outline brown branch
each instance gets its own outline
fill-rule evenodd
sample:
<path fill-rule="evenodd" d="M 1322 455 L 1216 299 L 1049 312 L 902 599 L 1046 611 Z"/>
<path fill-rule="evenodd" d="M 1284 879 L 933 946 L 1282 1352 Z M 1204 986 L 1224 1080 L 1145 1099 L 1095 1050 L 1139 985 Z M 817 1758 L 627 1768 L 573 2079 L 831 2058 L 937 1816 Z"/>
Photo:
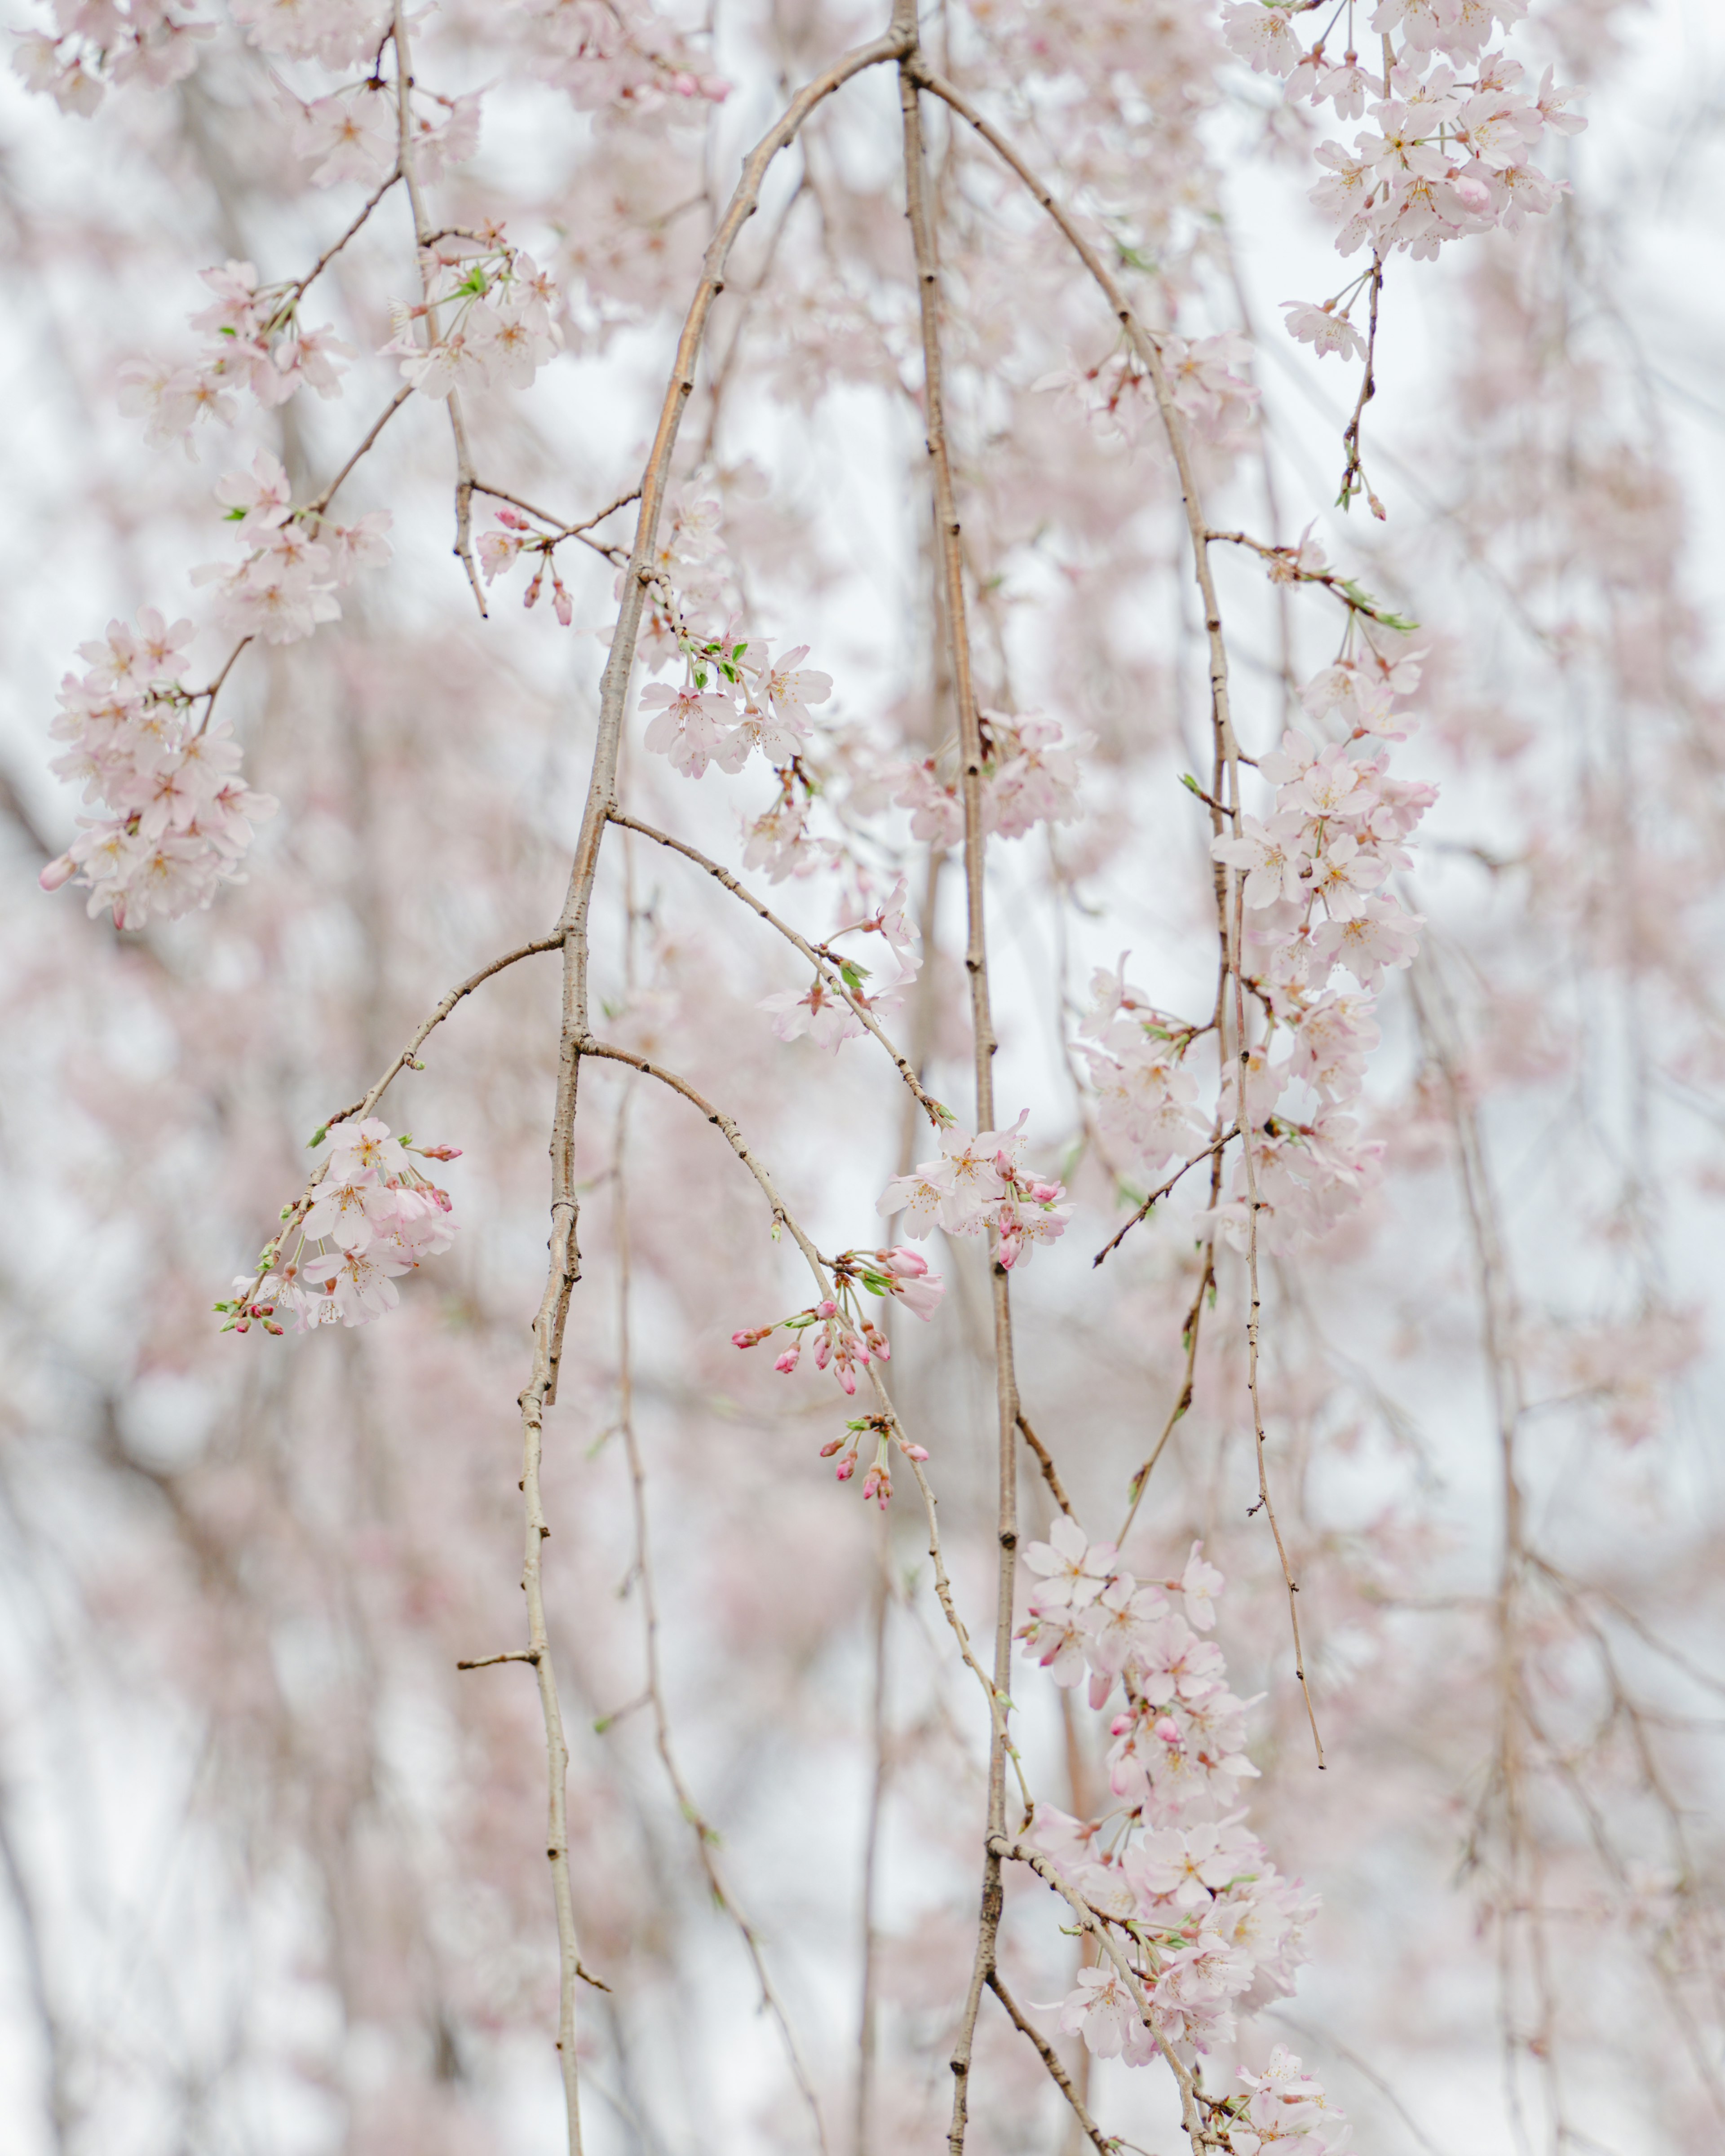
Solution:
<path fill-rule="evenodd" d="M 1029 2023 L 1001 1980 L 998 1969 L 991 1969 L 987 1982 L 1014 2025 L 1033 2044 L 1049 2073 L 1070 2107 L 1083 2132 L 1102 2156 L 1117 2156 L 1118 2143 L 1103 2136 L 1052 2046 Z"/>
<path fill-rule="evenodd" d="M 1180 2096 L 1183 2128 L 1194 2153 L 1204 2148 L 1221 2148 L 1220 2138 L 1205 2122 L 1197 2079 L 1181 2061 L 1167 2038 L 1155 2025 L 1141 1973 L 1134 1969 L 1106 1923 L 1045 1856 L 999 1837 L 994 1844 L 999 1861 L 1024 1863 L 1069 1904 L 1081 1925 L 1120 1974 L 1141 2019 L 1175 2077 Z"/>
<path fill-rule="evenodd" d="M 968 926 L 966 966 L 970 980 L 978 1132 L 995 1127 L 992 1063 L 998 1043 L 992 1019 L 986 935 L 986 829 L 982 794 L 983 745 L 967 624 L 962 538 L 946 425 L 937 240 L 923 150 L 915 44 L 899 67 L 906 204 L 916 267 L 924 379 L 923 403 L 948 654 L 959 727 Z M 988 1814 L 976 1951 L 966 2001 L 951 2060 L 954 2083 L 948 2156 L 963 2156 L 968 2117 L 968 2076 L 982 1989 L 994 1965 L 1004 1892 L 995 1842 L 1005 1835 L 1006 1762 L 1010 1747 L 1007 1720 L 1017 1550 L 1018 1394 L 1014 1372 L 1009 1274 L 994 1251 L 991 1270 L 997 1423 L 997 1581 Z M 915 33 L 916 0 L 895 0 L 894 24 Z"/>
<path fill-rule="evenodd" d="M 1070 1517 L 1076 1517 L 1050 1454 L 1027 1421 L 1020 1406 L 1016 1415 L 1018 1429 L 1037 1460 L 1044 1478 L 1061 1512 Z"/>
<path fill-rule="evenodd" d="M 828 985 L 841 996 L 860 1022 L 888 1053 L 903 1081 L 936 1129 L 941 1129 L 951 1120 L 948 1111 L 924 1089 L 910 1064 L 859 998 L 853 994 L 833 963 L 749 891 L 733 875 L 691 845 L 614 808 L 608 820 L 688 859 L 713 877 L 793 946 Z"/>

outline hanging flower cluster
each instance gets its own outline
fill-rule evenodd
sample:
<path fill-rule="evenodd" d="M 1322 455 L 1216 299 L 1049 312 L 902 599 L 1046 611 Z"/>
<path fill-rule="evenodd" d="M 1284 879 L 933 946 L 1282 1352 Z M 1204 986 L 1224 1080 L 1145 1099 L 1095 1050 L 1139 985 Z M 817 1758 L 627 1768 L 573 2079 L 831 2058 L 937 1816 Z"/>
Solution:
<path fill-rule="evenodd" d="M 72 880 L 89 888 L 91 916 L 107 909 L 119 928 L 138 929 L 154 914 L 172 918 L 209 904 L 220 884 L 239 879 L 238 864 L 252 842 L 254 822 L 275 814 L 276 801 L 249 788 L 240 774 L 240 752 L 227 725 L 195 717 L 210 692 L 189 692 L 177 678 L 194 631 L 189 619 L 168 624 L 157 609 L 145 608 L 132 624 L 110 621 L 105 640 L 80 646 L 89 670 L 63 677 L 53 734 L 74 745 L 51 766 L 64 781 L 84 783 L 84 799 L 109 813 L 80 819 L 80 835 L 40 873 L 42 888 L 53 891 Z"/>
<path fill-rule="evenodd" d="M 326 398 L 340 397 L 345 368 L 338 363 L 354 356 L 353 348 L 336 336 L 330 325 L 308 329 L 300 319 L 300 309 L 309 280 L 262 285 L 252 263 L 231 259 L 221 268 L 202 271 L 201 279 L 217 295 L 214 303 L 189 316 L 191 327 L 207 333 L 209 340 L 198 360 L 181 364 L 144 357 L 126 362 L 120 371 L 121 411 L 146 419 L 146 440 L 157 446 L 178 439 L 191 455 L 193 429 L 204 418 L 231 424 L 238 416 L 237 393 L 249 392 L 264 409 L 274 409 L 307 386 Z"/>
<path fill-rule="evenodd" d="M 194 585 L 213 584 L 218 593 L 217 620 L 222 626 L 244 637 L 259 636 L 275 645 L 310 637 L 320 624 L 341 617 L 335 591 L 350 583 L 357 568 L 384 567 L 392 557 L 385 533 L 393 521 L 388 511 L 373 511 L 343 526 L 316 511 L 294 511 L 285 470 L 269 452 L 259 452 L 249 473 L 226 474 L 214 492 L 249 550 L 238 564 L 214 563 L 195 566 L 189 573 Z"/>
<path fill-rule="evenodd" d="M 983 830 L 1009 839 L 1023 838 L 1040 822 L 1064 824 L 1078 819 L 1079 757 L 1093 742 L 1088 733 L 1065 741 L 1060 724 L 1031 715 L 1013 717 L 987 711 L 979 715 L 983 746 L 981 789 Z M 965 828 L 962 784 L 956 770 L 949 779 L 940 775 L 950 756 L 903 765 L 894 774 L 896 803 L 911 811 L 911 829 L 914 838 L 952 846 L 962 842 Z"/>
<path fill-rule="evenodd" d="M 829 1367 L 848 1396 L 856 1393 L 856 1372 L 871 1360 L 890 1361 L 890 1344 L 856 1298 L 858 1291 L 898 1301 L 926 1322 L 932 1318 L 946 1289 L 942 1278 L 930 1275 L 927 1260 L 918 1253 L 903 1246 L 865 1252 L 849 1250 L 830 1262 L 834 1293 L 816 1305 L 765 1326 L 734 1332 L 732 1343 L 739 1348 L 752 1348 L 782 1330 L 792 1335 L 790 1345 L 776 1358 L 775 1369 L 785 1375 L 796 1370 L 810 1331 L 814 1332 L 815 1366 L 824 1371 Z"/>
<path fill-rule="evenodd" d="M 228 1317 L 225 1330 L 244 1332 L 254 1318 L 273 1334 L 284 1331 L 276 1313 L 292 1312 L 297 1332 L 329 1322 L 357 1327 L 385 1314 L 398 1304 L 394 1280 L 450 1248 L 455 1232 L 449 1196 L 413 1167 L 408 1155 L 441 1163 L 459 1158 L 459 1148 L 417 1147 L 409 1134 L 400 1134 L 391 1150 L 388 1126 L 369 1117 L 341 1137 L 311 1195 L 285 1213 L 285 1226 L 262 1253 L 254 1275 L 237 1279 L 233 1298 L 213 1306 Z"/>
<path fill-rule="evenodd" d="M 1295 35 L 1293 19 L 1314 8 L 1317 0 L 1229 0 L 1224 19 L 1229 44 L 1258 71 L 1290 78 L 1291 95 L 1333 106 L 1339 121 L 1369 116 L 1373 125 L 1355 135 L 1352 153 L 1335 141 L 1320 145 L 1317 155 L 1331 175 L 1312 192 L 1314 203 L 1340 228 L 1336 244 L 1345 254 L 1368 243 L 1379 255 L 1395 248 L 1429 259 L 1444 243 L 1500 226 L 1516 230 L 1527 216 L 1549 211 L 1559 190 L 1531 161 L 1548 131 L 1573 134 L 1586 123 L 1564 109 L 1576 91 L 1556 87 L 1548 68 L 1535 96 L 1520 90 L 1525 70 L 1500 48 L 1485 50 L 1500 25 L 1512 27 L 1527 13 L 1527 0 L 1380 0 L 1369 24 L 1384 52 L 1382 67 L 1366 67 L 1351 44 L 1338 61 L 1326 53 L 1327 30 L 1309 49 Z M 1335 319 L 1333 300 L 1320 310 L 1295 307 L 1290 326 L 1298 336 L 1314 336 L 1313 313 Z"/>
<path fill-rule="evenodd" d="M 531 256 L 504 242 L 500 234 L 444 234 L 422 252 L 427 290 L 418 303 L 391 302 L 390 314 L 395 336 L 382 350 L 401 357 L 401 376 L 413 388 L 434 400 L 447 397 L 454 389 L 495 388 L 524 389 L 562 346 L 562 332 L 553 315 L 562 300 L 554 283 Z M 422 340 L 418 326 L 429 321 L 435 325 L 429 341 Z"/>
<path fill-rule="evenodd" d="M 1104 1819 L 1085 1821 L 1041 1804 L 1024 1838 L 1109 1928 L 1149 2008 L 1149 2024 L 1113 1960 L 1082 1969 L 1060 2010 L 1063 2030 L 1081 2034 L 1091 2053 L 1140 2066 L 1159 2057 L 1158 2038 L 1188 2052 L 1232 2039 L 1236 2015 L 1291 1991 L 1315 1902 L 1280 1874 L 1238 1807 L 1241 1784 L 1258 1774 L 1245 1753 L 1246 1702 L 1230 1692 L 1222 1650 L 1209 1637 L 1224 1579 L 1195 1543 L 1179 1579 L 1142 1580 L 1121 1566 L 1114 1544 L 1091 1543 L 1075 1519 L 1062 1516 L 1024 1560 L 1036 1580 L 1019 1638 L 1062 1687 L 1086 1683 L 1093 1710 L 1115 1704 L 1107 1769 L 1117 1805 Z M 1212 2122 L 1240 2156 L 1279 2138 L 1302 2139 L 1312 2152 L 1339 2148 L 1341 2121 L 1314 2084 L 1305 2084 L 1300 2103 L 1276 2109 L 1298 2066 L 1282 2061 L 1245 2097 L 1211 2102 Z"/>
<path fill-rule="evenodd" d="M 1072 1213 L 1061 1182 L 1034 1177 L 1023 1168 L 1018 1158 L 1026 1140 L 1027 1109 L 1010 1129 L 973 1134 L 952 1126 L 942 1132 L 942 1153 L 890 1182 L 876 1204 L 882 1215 L 906 1214 L 906 1233 L 920 1240 L 937 1226 L 948 1235 L 976 1235 L 994 1229 L 998 1261 L 1004 1268 L 1027 1262 L 1033 1245 L 1060 1238 Z"/>
<path fill-rule="evenodd" d="M 58 0 L 56 32 L 31 31 L 16 33 L 13 66 L 30 90 L 52 96 L 64 111 L 89 117 L 100 107 L 107 88 L 138 82 L 164 89 L 184 79 L 196 67 L 198 43 L 215 36 L 215 24 L 192 17 L 176 0 Z"/>

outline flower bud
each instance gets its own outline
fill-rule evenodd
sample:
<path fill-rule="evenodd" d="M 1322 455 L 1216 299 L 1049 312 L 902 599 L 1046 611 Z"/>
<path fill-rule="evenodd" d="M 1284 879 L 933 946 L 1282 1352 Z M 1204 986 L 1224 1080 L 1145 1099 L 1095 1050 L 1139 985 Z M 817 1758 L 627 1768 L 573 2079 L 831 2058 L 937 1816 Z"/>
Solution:
<path fill-rule="evenodd" d="M 76 865 L 69 854 L 64 854 L 49 862 L 41 870 L 39 876 L 39 885 L 45 892 L 53 892 L 63 886 L 75 872 Z"/>

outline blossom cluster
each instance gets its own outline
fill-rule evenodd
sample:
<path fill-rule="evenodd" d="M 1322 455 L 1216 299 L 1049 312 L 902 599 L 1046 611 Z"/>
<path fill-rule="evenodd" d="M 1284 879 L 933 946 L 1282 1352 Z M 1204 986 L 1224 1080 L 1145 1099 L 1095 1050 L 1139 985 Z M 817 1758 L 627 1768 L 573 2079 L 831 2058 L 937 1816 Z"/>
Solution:
<path fill-rule="evenodd" d="M 1291 95 L 1332 107 L 1339 121 L 1371 120 L 1348 148 L 1335 140 L 1320 144 L 1316 156 L 1328 172 L 1310 198 L 1337 229 L 1337 246 L 1344 255 L 1369 244 L 1375 259 L 1397 249 L 1430 259 L 1445 243 L 1501 226 L 1512 230 L 1553 206 L 1559 188 L 1531 161 L 1548 132 L 1575 133 L 1586 121 L 1564 109 L 1576 91 L 1556 86 L 1548 68 L 1535 95 L 1522 89 L 1525 70 L 1499 46 L 1486 50 L 1500 23 L 1507 29 L 1526 15 L 1527 0 L 1380 0 L 1369 21 L 1384 54 L 1381 68 L 1365 67 L 1351 44 L 1338 60 L 1325 50 L 1329 25 L 1312 47 L 1303 47 L 1292 26 L 1306 0 L 1229 0 L 1224 22 L 1229 44 L 1258 71 L 1291 79 Z M 1348 317 L 1359 285 L 1318 305 L 1286 301 L 1289 330 L 1320 350 L 1364 354 L 1365 344 Z"/>
<path fill-rule="evenodd" d="M 349 583 L 357 568 L 382 567 L 390 560 L 391 550 L 384 534 L 392 521 L 388 511 L 372 511 L 348 525 L 339 525 L 318 512 L 293 511 L 288 476 L 277 458 L 260 450 L 249 473 L 227 474 L 214 491 L 248 550 L 240 562 L 200 564 L 190 572 L 193 583 L 216 586 L 220 625 L 244 637 L 259 636 L 275 645 L 309 637 L 321 624 L 341 617 L 336 591 Z"/>
<path fill-rule="evenodd" d="M 947 1235 L 978 1235 L 992 1229 L 998 1237 L 995 1254 L 1003 1269 L 1027 1262 L 1034 1244 L 1055 1240 L 1063 1234 L 1072 1211 L 1060 1181 L 1037 1178 L 1024 1168 L 1018 1158 L 1024 1143 L 1028 1109 L 1010 1129 L 972 1134 L 954 1126 L 942 1132 L 940 1154 L 890 1182 L 877 1203 L 877 1210 L 888 1217 L 904 1213 L 907 1235 L 923 1239 L 937 1225 Z"/>
<path fill-rule="evenodd" d="M 734 1332 L 732 1343 L 740 1348 L 752 1348 L 782 1330 L 791 1335 L 790 1344 L 778 1356 L 774 1368 L 783 1375 L 795 1371 L 812 1330 L 817 1368 L 830 1368 L 848 1396 L 856 1393 L 856 1372 L 874 1359 L 890 1361 L 890 1346 L 884 1334 L 857 1301 L 857 1290 L 901 1304 L 925 1322 L 933 1317 L 946 1289 L 943 1279 L 930 1274 L 927 1260 L 916 1251 L 901 1246 L 871 1251 L 846 1250 L 832 1261 L 833 1292 L 817 1304 L 768 1325 Z"/>
<path fill-rule="evenodd" d="M 1039 822 L 1069 824 L 1079 818 L 1079 757 L 1094 738 L 1085 733 L 1066 741 L 1060 724 L 1032 715 L 1013 716 L 988 711 L 980 715 L 983 750 L 980 789 L 983 833 L 1014 839 L 1026 835 Z M 942 779 L 941 758 L 932 757 L 900 767 L 894 774 L 896 803 L 911 811 L 911 835 L 919 839 L 949 846 L 961 843 L 964 835 L 964 810 L 960 778 Z"/>
<path fill-rule="evenodd" d="M 398 1304 L 394 1280 L 451 1247 L 455 1230 L 449 1196 L 413 1166 L 408 1154 L 438 1162 L 459 1158 L 457 1148 L 415 1146 L 410 1134 L 399 1135 L 391 1150 L 389 1127 L 375 1117 L 364 1120 L 339 1139 L 309 1200 L 287 1210 L 285 1228 L 264 1250 L 254 1274 L 238 1278 L 232 1299 L 214 1306 L 228 1318 L 224 1330 L 246 1331 L 254 1318 L 275 1334 L 284 1330 L 275 1313 L 290 1312 L 298 1332 L 329 1322 L 356 1327 L 382 1316 Z"/>
<path fill-rule="evenodd" d="M 311 182 L 320 187 L 350 182 L 380 188 L 398 169 L 400 150 L 398 87 L 374 76 L 307 102 L 285 90 L 294 151 L 313 167 Z M 414 85 L 410 87 L 408 102 L 409 152 L 419 181 L 432 184 L 444 177 L 447 167 L 471 159 L 478 147 L 482 92 L 450 98 Z"/>
<path fill-rule="evenodd" d="M 31 90 L 53 97 L 63 110 L 87 117 L 98 110 L 107 88 L 138 82 L 164 89 L 184 79 L 196 67 L 197 42 L 214 37 L 215 24 L 191 16 L 177 0 L 55 0 L 56 32 L 28 31 L 17 34 L 13 65 Z"/>
<path fill-rule="evenodd" d="M 1122 1566 L 1114 1544 L 1091 1543 L 1075 1519 L 1062 1516 L 1025 1556 L 1035 1579 L 1020 1640 L 1062 1687 L 1086 1682 L 1093 1710 L 1114 1705 L 1106 1768 L 1117 1805 L 1103 1820 L 1086 1821 L 1040 1804 L 1024 1839 L 1113 1932 L 1149 2005 L 1149 2025 L 1111 1959 L 1083 1969 L 1060 2008 L 1062 2028 L 1081 2035 L 1092 2054 L 1141 2066 L 1159 2056 L 1158 2041 L 1198 2051 L 1234 2038 L 1236 2017 L 1291 1990 L 1314 1902 L 1278 1871 L 1237 1804 L 1241 1784 L 1258 1774 L 1245 1753 L 1246 1702 L 1230 1691 L 1222 1650 L 1209 1637 L 1223 1579 L 1195 1543 L 1178 1580 L 1142 1580 Z M 1312 2152 L 1339 2147 L 1328 2131 L 1341 2123 L 1312 2083 L 1304 2085 L 1300 2103 L 1276 2109 L 1298 2068 L 1273 2062 L 1270 2076 L 1249 2082 L 1252 2094 L 1214 2107 L 1238 2156 L 1253 2156 L 1266 2142 L 1304 2138 Z"/>
<path fill-rule="evenodd" d="M 391 302 L 391 321 L 396 334 L 382 351 L 400 357 L 402 378 L 423 395 L 440 399 L 456 389 L 493 388 L 525 388 L 562 346 L 562 332 L 553 315 L 562 303 L 556 285 L 531 256 L 491 233 L 478 239 L 448 234 L 422 252 L 426 292 L 418 303 Z"/>
<path fill-rule="evenodd" d="M 663 755 L 685 777 L 700 778 L 711 762 L 726 773 L 737 773 L 757 750 L 777 769 L 793 761 L 809 734 L 808 705 L 824 701 L 831 694 L 832 676 L 799 666 L 809 647 L 797 646 L 773 662 L 766 640 L 726 636 L 685 645 L 685 679 L 679 685 L 651 683 L 642 690 L 639 709 L 651 716 L 643 737 L 647 749 Z"/>
<path fill-rule="evenodd" d="M 642 0 L 521 0 L 516 10 L 518 33 L 526 35 L 536 49 L 544 79 L 566 90 L 578 109 L 641 119 L 698 121 L 706 108 L 724 100 L 731 85 L 691 50 L 676 26 Z"/>
<path fill-rule="evenodd" d="M 51 766 L 64 781 L 83 783 L 85 800 L 109 812 L 100 817 L 80 817 L 80 832 L 67 851 L 41 870 L 40 884 L 51 891 L 74 880 L 89 887 L 90 915 L 110 909 L 117 927 L 136 930 L 154 913 L 172 918 L 209 904 L 221 882 L 236 880 L 256 821 L 274 814 L 277 803 L 248 788 L 240 773 L 240 752 L 226 724 L 211 721 L 207 692 L 189 692 L 177 678 L 194 632 L 189 619 L 168 624 L 157 609 L 145 608 L 133 624 L 110 621 L 105 639 L 80 646 L 89 670 L 64 677 L 52 733 L 74 745 Z M 202 722 L 194 716 L 199 702 L 207 704 Z"/>
<path fill-rule="evenodd" d="M 230 424 L 239 414 L 234 393 L 248 390 L 265 409 L 273 409 L 307 386 L 326 398 L 340 396 L 343 368 L 338 362 L 353 357 L 353 348 L 336 336 L 330 325 L 310 330 L 299 319 L 305 280 L 261 285 L 254 264 L 232 259 L 221 268 L 203 270 L 200 277 L 216 295 L 213 304 L 190 316 L 191 327 L 207 333 L 209 340 L 199 358 L 183 365 L 148 357 L 127 362 L 120 371 L 121 411 L 146 419 L 146 439 L 155 445 L 181 439 L 192 454 L 190 434 L 198 422 L 208 418 Z"/>

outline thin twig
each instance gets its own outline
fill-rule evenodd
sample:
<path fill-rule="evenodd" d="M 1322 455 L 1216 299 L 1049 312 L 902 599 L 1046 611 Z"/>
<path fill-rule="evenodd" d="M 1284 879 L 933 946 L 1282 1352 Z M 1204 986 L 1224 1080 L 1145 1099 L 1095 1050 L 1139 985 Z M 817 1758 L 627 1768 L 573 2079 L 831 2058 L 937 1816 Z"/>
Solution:
<path fill-rule="evenodd" d="M 1183 1163 L 1177 1171 L 1143 1200 L 1132 1215 L 1092 1258 L 1092 1267 L 1100 1266 L 1132 1229 L 1148 1216 L 1154 1205 L 1170 1193 L 1189 1170 L 1220 1152 L 1233 1138 L 1241 1134 L 1237 1122 L 1204 1148 Z"/>
<path fill-rule="evenodd" d="M 412 65 L 405 0 L 394 0 L 392 36 L 396 49 L 398 166 L 410 199 L 429 345 L 439 341 L 439 311 L 432 299 L 432 273 L 426 254 L 434 235 L 422 194 L 414 160 L 409 95 L 412 86 Z M 445 397 L 455 453 L 455 534 L 453 551 L 463 562 L 481 618 L 488 614 L 482 583 L 470 542 L 471 499 L 475 480 L 459 392 L 452 387 Z"/>
<path fill-rule="evenodd" d="M 403 177 L 402 167 L 398 163 L 363 206 L 341 235 L 320 256 L 309 272 L 290 286 L 296 300 L 302 296 L 332 259 L 355 238 L 389 191 Z"/>
<path fill-rule="evenodd" d="M 623 1439 L 629 1475 L 635 1541 L 631 1579 L 639 1587 L 646 1680 L 643 1696 L 651 1709 L 656 1749 L 680 1814 L 693 1830 L 701 1863 L 713 1900 L 732 1921 L 741 1936 L 759 1989 L 762 2008 L 771 2015 L 778 2029 L 793 2079 L 810 2114 L 821 2156 L 827 2156 L 828 2144 L 822 2112 L 784 2006 L 773 1985 L 757 1934 L 723 1876 L 716 1854 L 718 1835 L 705 1820 L 695 1802 L 675 1753 L 663 1690 L 658 1642 L 659 1619 L 650 1547 L 644 1466 L 633 1419 L 634 1393 L 630 1318 L 631 1255 L 625 1166 L 629 1095 L 625 1093 L 619 1108 L 613 1157 L 613 1210 L 617 1255 L 619 1408 L 616 1428 Z"/>
<path fill-rule="evenodd" d="M 858 1019 L 889 1055 L 904 1082 L 937 1130 L 951 1121 L 950 1113 L 923 1088 L 912 1067 L 861 1000 L 849 989 L 834 963 L 775 914 L 725 868 L 686 843 L 614 808 L 609 821 L 687 858 L 710 875 L 787 940 L 808 960 L 828 987 L 841 996 Z"/>
<path fill-rule="evenodd" d="M 1020 1406 L 1016 1417 L 1018 1429 L 1037 1460 L 1045 1480 L 1060 1509 L 1069 1517 L 1076 1517 L 1050 1454 L 1029 1424 Z"/>

